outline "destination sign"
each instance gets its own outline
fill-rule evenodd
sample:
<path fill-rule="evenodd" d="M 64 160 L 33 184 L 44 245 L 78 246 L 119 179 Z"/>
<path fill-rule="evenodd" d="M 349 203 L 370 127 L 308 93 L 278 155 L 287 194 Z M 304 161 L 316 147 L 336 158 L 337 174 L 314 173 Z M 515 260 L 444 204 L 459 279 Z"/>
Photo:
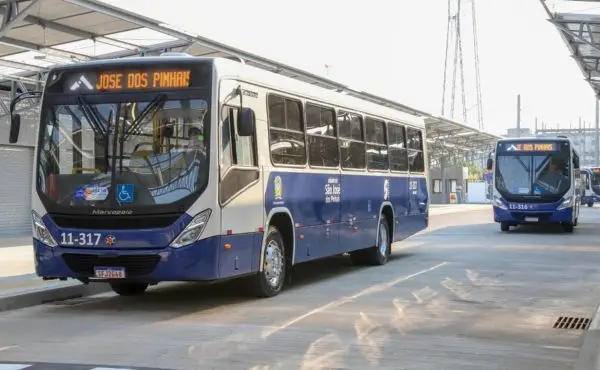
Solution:
<path fill-rule="evenodd" d="M 600 173 L 600 168 L 592 168 L 592 170 L 591 168 L 592 172 L 596 173 Z"/>
<path fill-rule="evenodd" d="M 559 150 L 558 143 L 526 143 L 517 142 L 513 143 L 505 143 L 503 149 L 507 152 L 551 152 Z"/>
<path fill-rule="evenodd" d="M 193 88 L 206 88 L 212 85 L 212 63 L 204 61 L 195 61 L 191 63 L 160 63 L 152 62 L 136 63 L 124 62 L 120 64 L 113 63 L 88 69 L 66 67 L 51 74 L 46 87 L 47 91 L 52 94 L 93 94 L 131 92 L 140 92 L 174 90 L 181 90 Z"/>
<path fill-rule="evenodd" d="M 125 89 L 130 90 L 157 89 L 175 89 L 188 88 L 190 84 L 190 79 L 191 71 L 187 69 L 185 70 L 158 70 L 150 72 L 132 72 L 128 73 L 116 72 L 103 72 L 97 75 L 95 86 L 96 91 L 117 91 Z"/>
<path fill-rule="evenodd" d="M 189 88 L 192 74 L 190 69 L 157 69 L 149 71 L 104 71 L 97 73 L 85 73 L 73 74 L 66 78 L 63 87 L 63 92 L 80 93 L 105 92 L 135 91 L 152 90 L 177 89 L 182 89 Z"/>

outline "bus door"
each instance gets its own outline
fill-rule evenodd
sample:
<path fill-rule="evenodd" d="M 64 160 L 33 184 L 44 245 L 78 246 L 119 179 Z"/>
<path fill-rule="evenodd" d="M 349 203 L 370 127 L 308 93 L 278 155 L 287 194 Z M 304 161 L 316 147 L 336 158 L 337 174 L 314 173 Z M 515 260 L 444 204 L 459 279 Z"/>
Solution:
<path fill-rule="evenodd" d="M 582 169 L 581 172 L 581 185 L 582 191 L 581 204 L 585 204 L 589 207 L 592 207 L 594 202 L 594 196 L 595 194 L 592 187 L 592 179 L 593 173 L 588 169 Z"/>
<path fill-rule="evenodd" d="M 217 157 L 219 161 L 219 172 L 210 176 L 219 177 L 218 199 L 221 206 L 221 229 L 223 237 L 223 243 L 231 246 L 227 249 L 220 249 L 219 262 L 220 278 L 247 273 L 258 268 L 260 249 L 262 242 L 262 234 L 256 232 L 264 225 L 263 188 L 258 164 L 256 130 L 252 136 L 240 136 L 238 130 L 238 113 L 240 109 L 240 95 L 235 92 L 240 84 L 243 92 L 244 86 L 239 81 L 225 80 L 220 83 L 220 90 L 217 132 L 218 138 L 218 148 L 212 151 Z M 251 109 L 255 112 L 259 109 L 257 99 L 250 99 L 246 97 L 241 99 L 244 107 Z"/>
<path fill-rule="evenodd" d="M 422 131 L 415 129 L 407 128 L 407 141 L 410 178 L 409 176 L 408 196 L 409 204 L 408 211 L 410 228 L 414 231 L 421 230 L 427 226 L 427 222 L 426 215 L 428 199 L 428 192 L 427 183 L 425 175 L 425 166 L 423 146 L 423 140 Z"/>

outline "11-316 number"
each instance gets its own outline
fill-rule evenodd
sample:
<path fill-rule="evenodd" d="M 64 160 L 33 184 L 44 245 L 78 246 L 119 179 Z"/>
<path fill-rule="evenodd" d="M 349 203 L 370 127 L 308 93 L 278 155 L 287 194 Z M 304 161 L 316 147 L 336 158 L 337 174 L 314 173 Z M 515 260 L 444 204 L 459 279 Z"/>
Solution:
<path fill-rule="evenodd" d="M 70 233 L 62 232 L 60 235 L 61 240 L 60 243 L 62 245 L 74 245 L 93 246 L 98 245 L 101 237 L 101 233 Z"/>

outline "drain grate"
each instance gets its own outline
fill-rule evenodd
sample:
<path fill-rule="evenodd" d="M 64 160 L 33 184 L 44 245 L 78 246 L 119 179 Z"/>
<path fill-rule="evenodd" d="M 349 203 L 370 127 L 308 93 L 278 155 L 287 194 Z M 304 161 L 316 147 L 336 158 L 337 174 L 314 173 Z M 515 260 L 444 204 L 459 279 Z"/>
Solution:
<path fill-rule="evenodd" d="M 591 318 L 578 317 L 560 316 L 554 324 L 553 328 L 557 329 L 578 330 L 586 330 L 591 322 Z"/>

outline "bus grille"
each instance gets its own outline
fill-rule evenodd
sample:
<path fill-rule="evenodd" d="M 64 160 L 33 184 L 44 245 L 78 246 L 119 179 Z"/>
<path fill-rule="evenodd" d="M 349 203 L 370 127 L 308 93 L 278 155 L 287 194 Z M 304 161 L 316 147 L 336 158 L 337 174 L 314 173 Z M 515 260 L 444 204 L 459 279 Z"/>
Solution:
<path fill-rule="evenodd" d="M 512 212 L 512 216 L 519 221 L 524 221 L 526 217 L 537 217 L 539 221 L 539 222 L 543 222 L 547 221 L 552 217 L 552 213 L 550 212 L 542 212 L 532 213 L 534 212 L 528 213 Z"/>
<path fill-rule="evenodd" d="M 64 228 L 106 230 L 140 229 L 161 228 L 165 228 L 170 226 L 177 221 L 181 214 L 181 213 L 174 214 L 151 215 L 131 216 L 100 216 L 78 215 L 50 214 L 51 218 L 58 227 Z"/>
<path fill-rule="evenodd" d="M 62 257 L 67 266 L 74 272 L 80 274 L 90 277 L 94 275 L 94 267 L 124 267 L 126 272 L 126 277 L 132 277 L 148 275 L 155 269 L 161 257 L 157 255 L 123 255 L 111 257 L 89 254 L 78 254 L 64 253 Z"/>

